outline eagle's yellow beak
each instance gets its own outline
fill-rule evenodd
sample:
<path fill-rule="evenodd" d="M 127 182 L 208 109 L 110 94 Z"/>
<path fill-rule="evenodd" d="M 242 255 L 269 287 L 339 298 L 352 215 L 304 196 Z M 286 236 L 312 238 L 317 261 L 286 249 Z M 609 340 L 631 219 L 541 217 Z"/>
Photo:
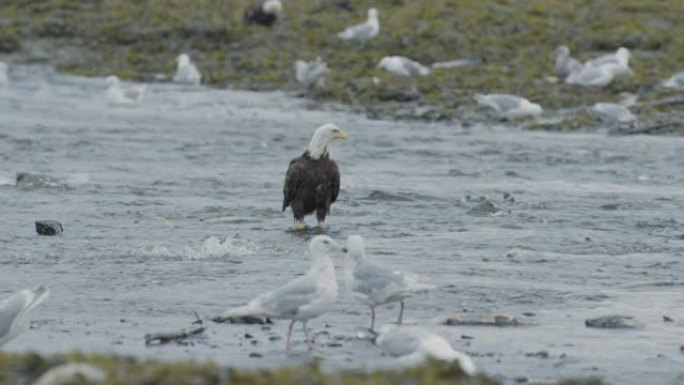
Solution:
<path fill-rule="evenodd" d="M 345 132 L 341 130 L 339 130 L 339 131 L 335 133 L 334 137 L 338 139 L 347 140 L 348 138 L 348 134 Z"/>

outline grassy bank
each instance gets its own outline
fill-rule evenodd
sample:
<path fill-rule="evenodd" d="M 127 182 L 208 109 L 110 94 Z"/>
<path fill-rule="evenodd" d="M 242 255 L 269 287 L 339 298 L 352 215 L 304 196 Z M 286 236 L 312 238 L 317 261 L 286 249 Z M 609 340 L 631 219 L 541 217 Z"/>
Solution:
<path fill-rule="evenodd" d="M 679 33 L 684 4 L 681 0 L 607 0 L 603 1 L 573 0 L 444 0 L 412 1 L 408 0 L 350 1 L 352 11 L 336 6 L 341 0 L 284 0 L 285 16 L 272 28 L 243 24 L 241 15 L 248 0 L 137 0 L 40 0 L 7 0 L 0 18 L 0 52 L 18 52 L 26 59 L 51 53 L 49 61 L 65 72 L 90 76 L 114 75 L 144 81 L 157 80 L 159 72 L 171 77 L 176 54 L 188 51 L 204 74 L 204 83 L 220 87 L 257 90 L 296 89 L 292 67 L 294 60 L 322 57 L 332 70 L 324 86 L 308 93 L 314 100 L 341 102 L 377 117 L 437 120 L 461 119 L 468 121 L 480 119 L 472 97 L 475 92 L 499 92 L 519 94 L 542 104 L 545 109 L 568 109 L 604 101 L 616 101 L 618 92 L 636 92 L 645 103 L 675 94 L 657 86 L 659 81 L 684 68 L 684 35 Z M 602 91 L 549 83 L 545 78 L 553 73 L 553 50 L 564 43 L 582 60 L 624 46 L 632 49 L 634 76 L 619 78 Z M 381 57 L 393 54 L 404 55 L 424 63 L 466 58 L 482 59 L 482 64 L 472 67 L 435 70 L 432 75 L 408 80 L 395 77 L 375 68 Z M 363 21 L 368 6 L 378 7 L 382 32 L 365 46 L 340 41 L 335 34 L 346 26 Z M 676 107 L 644 107 L 638 113 L 648 120 L 668 119 Z M 592 120 L 580 114 L 568 117 L 560 129 L 589 126 Z M 372 78 L 380 78 L 379 86 Z"/>
<path fill-rule="evenodd" d="M 457 364 L 448 364 L 437 362 L 431 362 L 423 366 L 399 371 L 380 370 L 371 372 L 357 371 L 323 372 L 316 361 L 308 366 L 267 370 L 242 370 L 235 368 L 222 368 L 210 363 L 202 363 L 190 361 L 174 362 L 140 361 L 129 357 L 74 354 L 51 356 L 42 356 L 32 353 L 8 355 L 0 352 L 0 385 L 29 385 L 50 369 L 66 363 L 88 363 L 101 370 L 107 379 L 103 382 L 85 382 L 82 377 L 74 377 L 59 384 L 80 385 L 84 384 L 121 385 L 269 385 L 275 384 L 282 385 L 388 385 L 494 385 L 500 383 L 495 379 L 482 375 L 472 378 L 464 376 Z M 557 385 L 601 385 L 600 380 L 560 380 Z"/>

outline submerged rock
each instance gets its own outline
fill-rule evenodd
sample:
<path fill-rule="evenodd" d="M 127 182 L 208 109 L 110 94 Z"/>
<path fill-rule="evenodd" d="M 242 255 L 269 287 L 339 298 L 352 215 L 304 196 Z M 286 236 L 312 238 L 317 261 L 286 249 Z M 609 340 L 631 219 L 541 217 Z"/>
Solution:
<path fill-rule="evenodd" d="M 59 234 L 63 232 L 63 227 L 61 223 L 53 220 L 44 220 L 40 221 L 36 221 L 35 224 L 36 230 L 39 235 L 45 235 L 50 236 Z"/>
<path fill-rule="evenodd" d="M 493 316 L 483 316 L 485 317 L 469 316 L 468 318 L 462 317 L 451 317 L 447 318 L 444 324 L 450 326 L 494 326 L 499 327 L 522 326 L 527 326 L 532 325 L 531 323 L 521 320 L 515 317 L 511 317 L 503 315 L 497 315 Z"/>
<path fill-rule="evenodd" d="M 274 322 L 270 318 L 258 317 L 254 316 L 232 317 L 226 317 L 216 316 L 210 319 L 217 323 L 245 324 L 258 324 L 262 325 L 267 324 L 271 324 Z"/>
<path fill-rule="evenodd" d="M 18 188 L 29 189 L 35 188 L 56 187 L 66 187 L 62 180 L 46 175 L 40 174 L 33 174 L 24 172 L 20 172 L 16 174 L 15 184 Z"/>
<path fill-rule="evenodd" d="M 481 216 L 494 215 L 503 211 L 496 207 L 488 200 L 484 200 L 471 208 L 468 212 L 468 214 L 476 216 Z"/>
<path fill-rule="evenodd" d="M 637 327 L 636 321 L 634 317 L 630 316 L 614 315 L 609 315 L 585 320 L 585 324 L 587 327 L 598 328 L 614 329 L 633 328 Z"/>

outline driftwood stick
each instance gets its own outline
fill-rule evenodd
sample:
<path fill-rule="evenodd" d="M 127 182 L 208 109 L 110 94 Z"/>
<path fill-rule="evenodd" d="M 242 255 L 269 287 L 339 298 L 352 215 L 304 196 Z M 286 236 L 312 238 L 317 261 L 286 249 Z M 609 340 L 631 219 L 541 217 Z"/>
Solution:
<path fill-rule="evenodd" d="M 184 329 L 178 332 L 162 333 L 145 334 L 145 345 L 160 345 L 172 342 L 180 342 L 189 338 L 202 334 L 206 329 L 202 320 L 196 312 L 193 312 L 197 320 L 192 323 L 200 325 L 187 331 Z"/>

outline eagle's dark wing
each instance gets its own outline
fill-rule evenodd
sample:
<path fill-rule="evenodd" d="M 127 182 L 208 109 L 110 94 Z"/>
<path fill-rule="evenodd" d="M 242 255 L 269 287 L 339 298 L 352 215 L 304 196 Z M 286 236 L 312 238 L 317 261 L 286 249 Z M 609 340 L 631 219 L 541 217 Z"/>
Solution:
<path fill-rule="evenodd" d="M 283 189 L 283 204 L 282 209 L 284 212 L 294 198 L 298 189 L 299 189 L 305 176 L 306 170 L 305 160 L 301 157 L 299 157 L 292 160 L 289 165 L 285 178 Z"/>
<path fill-rule="evenodd" d="M 336 201 L 339 193 L 340 187 L 340 174 L 339 169 L 336 163 L 332 160 L 330 160 L 330 164 L 328 172 L 330 176 L 331 184 L 331 203 Z"/>

